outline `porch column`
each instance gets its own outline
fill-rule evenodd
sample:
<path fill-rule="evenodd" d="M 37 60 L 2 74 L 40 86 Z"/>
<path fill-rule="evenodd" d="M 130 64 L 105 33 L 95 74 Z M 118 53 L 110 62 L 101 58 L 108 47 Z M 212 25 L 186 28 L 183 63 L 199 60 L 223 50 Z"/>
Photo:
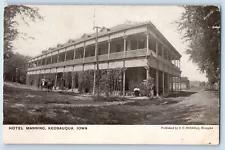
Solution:
<path fill-rule="evenodd" d="M 159 85 L 158 87 L 159 82 L 159 78 L 158 75 L 159 77 L 158 68 L 156 71 L 156 95 L 158 98 L 159 94 Z"/>
<path fill-rule="evenodd" d="M 170 92 L 169 87 L 170 89 L 169 79 L 170 81 L 169 73 L 167 73 L 167 92 L 168 94 Z"/>
<path fill-rule="evenodd" d="M 173 75 L 171 75 L 171 92 L 173 92 Z"/>
<path fill-rule="evenodd" d="M 57 63 L 59 63 L 59 51 L 58 49 L 57 59 Z"/>
<path fill-rule="evenodd" d="M 108 38 L 108 59 L 109 61 L 110 54 L 111 42 L 110 38 L 109 40 Z"/>
<path fill-rule="evenodd" d="M 66 61 L 67 57 L 66 49 L 65 48 L 65 52 L 64 63 Z"/>
<path fill-rule="evenodd" d="M 146 47 L 147 53 L 146 51 L 148 57 L 149 53 L 149 33 L 146 33 Z"/>
<path fill-rule="evenodd" d="M 181 63 L 179 58 L 179 68 L 181 68 Z"/>
<path fill-rule="evenodd" d="M 164 77 L 164 71 L 162 71 L 162 82 L 163 92 L 163 96 L 165 92 L 165 88 Z"/>
<path fill-rule="evenodd" d="M 73 71 L 71 73 L 72 79 L 72 83 L 71 88 L 73 93 L 74 87 L 74 65 L 73 67 Z"/>
<path fill-rule="evenodd" d="M 109 65 L 110 53 L 111 44 L 111 40 L 109 38 L 108 43 L 108 68 L 109 70 Z"/>
<path fill-rule="evenodd" d="M 52 59 L 52 51 L 51 53 L 51 63 L 50 61 L 51 65 L 53 60 Z"/>
<path fill-rule="evenodd" d="M 57 72 L 56 70 L 55 81 L 55 90 L 57 86 Z"/>
<path fill-rule="evenodd" d="M 149 74 L 149 67 L 147 67 L 149 66 L 145 67 L 146 71 L 146 80 L 149 79 L 150 75 Z"/>
<path fill-rule="evenodd" d="M 178 79 L 179 78 L 175 77 L 175 91 L 177 91 L 178 87 L 177 88 L 178 84 Z"/>
<path fill-rule="evenodd" d="M 124 36 L 124 52 L 123 65 L 123 97 L 124 97 L 126 93 L 125 92 L 125 86 L 126 82 L 125 84 L 126 74 L 125 65 L 126 51 L 126 46 L 127 36 Z"/>
<path fill-rule="evenodd" d="M 41 62 L 40 66 L 42 66 L 42 55 L 40 58 Z"/>
<path fill-rule="evenodd" d="M 95 93 L 95 89 L 96 83 L 95 85 L 96 81 L 96 71 L 94 69 L 94 72 L 93 77 L 94 75 L 93 80 L 93 96 Z"/>
<path fill-rule="evenodd" d="M 83 64 L 85 60 L 85 54 L 86 50 L 85 43 L 84 45 L 83 49 L 84 47 L 83 54 Z"/>
<path fill-rule="evenodd" d="M 156 60 L 157 58 L 156 62 L 157 60 L 156 74 L 156 95 L 158 98 L 159 94 L 159 88 L 158 83 L 159 85 L 159 79 L 158 74 L 159 76 L 158 69 L 158 44 L 156 41 Z"/>
<path fill-rule="evenodd" d="M 181 75 L 180 78 L 180 87 L 179 91 L 181 91 Z"/>
<path fill-rule="evenodd" d="M 76 49 L 74 47 L 74 55 L 73 60 L 75 63 L 75 59 L 76 57 L 75 58 L 76 54 Z"/>

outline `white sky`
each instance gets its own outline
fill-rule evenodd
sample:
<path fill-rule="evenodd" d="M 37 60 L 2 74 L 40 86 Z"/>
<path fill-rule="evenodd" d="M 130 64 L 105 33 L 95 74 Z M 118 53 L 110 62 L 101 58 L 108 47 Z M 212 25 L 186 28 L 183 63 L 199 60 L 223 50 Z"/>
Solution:
<path fill-rule="evenodd" d="M 205 74 L 199 73 L 196 66 L 189 60 L 189 56 L 184 53 L 187 46 L 181 39 L 182 36 L 176 31 L 177 27 L 175 21 L 179 20 L 180 16 L 183 11 L 183 7 L 173 6 L 114 6 L 102 6 L 100 5 L 96 6 L 92 5 L 86 6 L 82 5 L 78 6 L 55 5 L 47 6 L 41 5 L 43 6 L 37 6 L 41 15 L 45 17 L 43 21 L 38 20 L 37 22 L 29 22 L 30 26 L 28 26 L 20 20 L 19 23 L 19 31 L 26 33 L 30 36 L 35 38 L 34 40 L 30 39 L 26 40 L 20 38 L 14 43 L 17 51 L 20 53 L 31 56 L 35 56 L 41 53 L 41 51 L 55 46 L 60 43 L 62 44 L 67 42 L 70 39 L 75 39 L 79 37 L 84 33 L 94 33 L 93 27 L 94 13 L 95 11 L 95 24 L 99 26 L 111 27 L 120 24 L 124 23 L 126 20 L 142 22 L 145 21 L 151 21 L 156 27 L 179 52 L 182 56 L 181 60 L 181 64 L 182 76 L 187 76 L 191 80 L 207 81 Z"/>

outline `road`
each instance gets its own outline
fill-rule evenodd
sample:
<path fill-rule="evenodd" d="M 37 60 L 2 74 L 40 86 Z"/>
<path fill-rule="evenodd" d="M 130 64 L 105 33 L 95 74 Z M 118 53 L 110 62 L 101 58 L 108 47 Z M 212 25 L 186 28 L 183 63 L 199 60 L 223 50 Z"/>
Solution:
<path fill-rule="evenodd" d="M 54 92 L 48 93 L 30 87 L 9 83 L 5 83 L 3 94 L 4 100 L 3 106 L 4 114 L 4 124 L 126 124 L 130 125 L 135 124 L 144 125 L 142 124 L 151 125 L 162 125 L 166 124 L 181 125 L 214 125 L 219 124 L 219 96 L 218 92 L 212 91 L 205 91 L 202 89 L 187 91 L 176 94 L 169 97 L 162 97 L 157 99 L 125 98 L 120 97 L 102 98 L 97 100 L 90 95 L 88 96 L 77 94 L 73 95 Z"/>
<path fill-rule="evenodd" d="M 190 114 L 189 119 L 190 119 L 189 122 L 191 122 L 194 124 L 199 124 L 197 123 L 203 124 L 201 123 L 208 124 L 219 124 L 219 110 L 220 106 L 219 99 L 219 93 L 214 91 L 206 91 L 202 89 L 196 93 L 190 96 L 191 97 L 186 97 L 184 100 L 177 104 L 180 107 L 186 107 L 190 109 L 188 110 Z"/>

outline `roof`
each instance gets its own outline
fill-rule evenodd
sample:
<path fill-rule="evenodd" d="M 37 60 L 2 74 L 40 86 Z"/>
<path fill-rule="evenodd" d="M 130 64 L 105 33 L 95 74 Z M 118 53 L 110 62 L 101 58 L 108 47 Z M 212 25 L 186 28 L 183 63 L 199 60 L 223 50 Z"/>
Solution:
<path fill-rule="evenodd" d="M 144 22 L 135 22 L 127 21 L 123 24 L 120 24 L 112 27 L 110 28 L 103 27 L 98 33 L 99 38 L 100 37 L 111 33 L 117 32 L 122 30 L 127 29 L 133 28 L 146 25 L 150 25 L 164 41 L 172 47 L 174 52 L 175 52 L 181 57 L 180 53 L 175 49 L 172 45 L 159 31 L 150 21 Z M 48 53 L 51 51 L 55 51 L 61 49 L 63 47 L 67 47 L 72 45 L 78 43 L 85 41 L 88 39 L 92 39 L 96 38 L 96 33 L 88 34 L 84 33 L 81 37 L 76 39 L 72 39 L 68 40 L 68 42 L 64 44 L 59 44 L 54 48 L 50 48 L 44 52 L 47 52 L 42 54 L 35 57 L 33 58 L 35 58 Z"/>

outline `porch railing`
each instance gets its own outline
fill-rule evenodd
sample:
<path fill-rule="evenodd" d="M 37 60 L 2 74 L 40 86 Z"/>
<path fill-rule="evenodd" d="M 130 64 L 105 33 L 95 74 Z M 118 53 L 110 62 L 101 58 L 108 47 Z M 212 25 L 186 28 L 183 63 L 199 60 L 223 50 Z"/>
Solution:
<path fill-rule="evenodd" d="M 81 58 L 73 60 L 66 61 L 57 63 L 51 64 L 29 68 L 28 71 L 30 71 L 44 69 L 58 67 L 80 64 L 87 63 L 92 63 L 96 61 L 95 56 L 90 56 L 92 57 Z M 109 54 L 99 55 L 99 61 L 115 60 L 122 59 L 124 58 L 124 51 L 122 51 L 120 52 L 111 53 Z M 146 56 L 147 54 L 146 48 L 143 49 L 131 50 L 125 52 L 125 58 L 130 58 L 141 57 Z M 152 54 L 155 57 L 157 57 L 156 53 L 153 51 L 149 49 L 148 55 Z M 168 61 L 169 64 L 169 61 L 167 60 L 161 60 L 164 61 Z"/>

